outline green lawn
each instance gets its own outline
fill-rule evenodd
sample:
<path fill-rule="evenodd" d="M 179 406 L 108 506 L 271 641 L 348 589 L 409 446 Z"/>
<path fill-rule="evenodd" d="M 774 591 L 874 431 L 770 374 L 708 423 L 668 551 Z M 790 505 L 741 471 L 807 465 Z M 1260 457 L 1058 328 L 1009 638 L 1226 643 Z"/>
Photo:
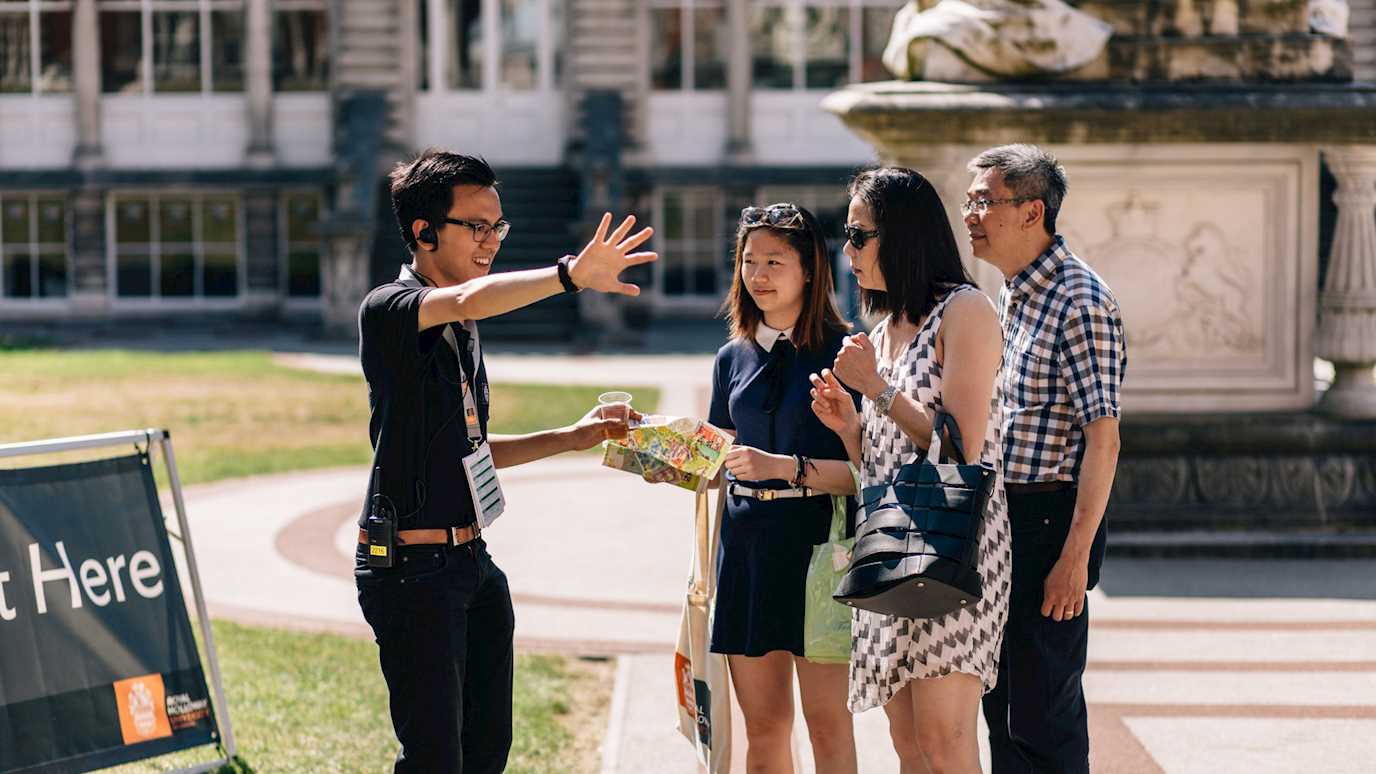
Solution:
<path fill-rule="evenodd" d="M 129 351 L 26 349 L 0 344 L 0 443 L 153 427 L 171 430 L 183 483 L 192 484 L 239 476 L 369 462 L 367 388 L 360 377 L 319 374 L 274 365 L 268 353 L 256 351 L 170 354 Z M 387 770 L 396 748 L 386 711 L 386 695 L 373 642 L 336 636 L 302 634 L 215 622 L 215 630 L 244 772 L 378 772 Z M 610 665 L 552 656 L 521 655 L 516 668 L 516 744 L 509 772 L 593 772 L 610 689 Z M 550 385 L 493 385 L 492 432 L 521 433 L 569 424 L 583 415 L 604 389 L 630 389 L 640 409 L 651 412 L 658 401 L 657 390 L 639 386 L 575 387 L 557 385 L 560 374 L 550 373 Z M 202 751 L 120 769 L 129 772 L 165 771 L 211 755 Z M 73 457 L 108 456 L 121 450 L 104 449 L 67 455 L 0 460 L 2 467 L 47 464 Z"/>
<path fill-rule="evenodd" d="M 323 374 L 277 366 L 264 351 L 166 354 L 117 350 L 0 350 L 0 443 L 162 426 L 171 431 L 183 483 L 190 484 L 248 475 L 367 463 L 370 459 L 366 387 L 360 377 Z M 619 385 L 604 387 L 493 384 L 491 430 L 497 433 L 524 433 L 568 424 L 581 417 L 605 389 L 631 389 L 641 410 L 651 411 L 659 399 L 653 388 Z M 557 383 L 560 374 L 550 373 L 550 382 Z M 8 466 L 28 463 L 8 460 Z"/>
<path fill-rule="evenodd" d="M 213 623 L 241 765 L 227 771 L 268 773 L 387 772 L 397 748 L 387 712 L 386 690 L 376 663 L 376 646 L 370 641 L 326 634 L 302 634 L 217 621 Z M 576 744 L 580 738 L 598 739 L 605 726 L 611 664 L 547 655 L 519 655 L 515 672 L 514 717 L 516 739 L 507 772 L 591 772 L 597 769 L 596 744 Z M 215 757 L 213 749 L 205 748 L 115 768 L 121 774 L 139 774 L 164 771 Z"/>

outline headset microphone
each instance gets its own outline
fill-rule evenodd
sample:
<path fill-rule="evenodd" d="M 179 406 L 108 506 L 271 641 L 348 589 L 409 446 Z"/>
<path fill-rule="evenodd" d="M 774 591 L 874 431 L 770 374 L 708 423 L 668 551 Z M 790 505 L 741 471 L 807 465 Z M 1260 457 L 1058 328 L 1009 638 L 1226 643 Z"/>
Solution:
<path fill-rule="evenodd" d="M 438 248 L 438 239 L 436 231 L 430 224 L 421 229 L 417 237 L 418 241 L 431 245 L 432 250 Z"/>

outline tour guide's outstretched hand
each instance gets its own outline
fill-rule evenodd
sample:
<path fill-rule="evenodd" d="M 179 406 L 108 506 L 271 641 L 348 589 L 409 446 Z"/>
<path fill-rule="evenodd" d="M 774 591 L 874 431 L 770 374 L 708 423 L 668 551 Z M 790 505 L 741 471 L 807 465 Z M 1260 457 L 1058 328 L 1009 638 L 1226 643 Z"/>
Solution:
<path fill-rule="evenodd" d="M 657 260 L 658 256 L 656 252 L 642 252 L 634 253 L 630 251 L 647 241 L 653 235 L 653 228 L 647 227 L 632 235 L 627 237 L 637 218 L 628 215 L 615 230 L 608 234 L 613 215 L 608 211 L 603 216 L 594 236 L 569 266 L 570 279 L 581 289 L 589 289 L 638 297 L 640 290 L 639 286 L 620 281 L 620 274 L 628 268 Z"/>

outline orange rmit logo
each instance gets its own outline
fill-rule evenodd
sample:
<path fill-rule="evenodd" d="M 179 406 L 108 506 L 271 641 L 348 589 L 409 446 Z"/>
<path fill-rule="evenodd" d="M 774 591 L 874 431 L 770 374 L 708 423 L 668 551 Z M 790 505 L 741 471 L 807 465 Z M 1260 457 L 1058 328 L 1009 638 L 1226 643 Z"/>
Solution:
<path fill-rule="evenodd" d="M 165 689 L 161 675 L 152 674 L 115 681 L 114 687 L 119 713 L 120 724 L 124 743 L 131 744 L 172 735 L 165 704 Z"/>

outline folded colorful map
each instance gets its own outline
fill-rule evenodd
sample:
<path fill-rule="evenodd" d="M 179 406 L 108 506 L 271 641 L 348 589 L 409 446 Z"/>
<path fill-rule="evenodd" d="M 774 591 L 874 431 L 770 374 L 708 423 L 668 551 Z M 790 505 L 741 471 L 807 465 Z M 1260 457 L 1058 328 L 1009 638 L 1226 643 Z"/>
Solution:
<path fill-rule="evenodd" d="M 646 417 L 622 439 L 605 442 L 603 462 L 605 466 L 639 475 L 649 483 L 667 483 L 694 491 L 704 491 L 720 470 L 727 451 L 733 443 L 732 437 L 704 421 L 686 417 L 670 417 L 653 415 Z"/>

